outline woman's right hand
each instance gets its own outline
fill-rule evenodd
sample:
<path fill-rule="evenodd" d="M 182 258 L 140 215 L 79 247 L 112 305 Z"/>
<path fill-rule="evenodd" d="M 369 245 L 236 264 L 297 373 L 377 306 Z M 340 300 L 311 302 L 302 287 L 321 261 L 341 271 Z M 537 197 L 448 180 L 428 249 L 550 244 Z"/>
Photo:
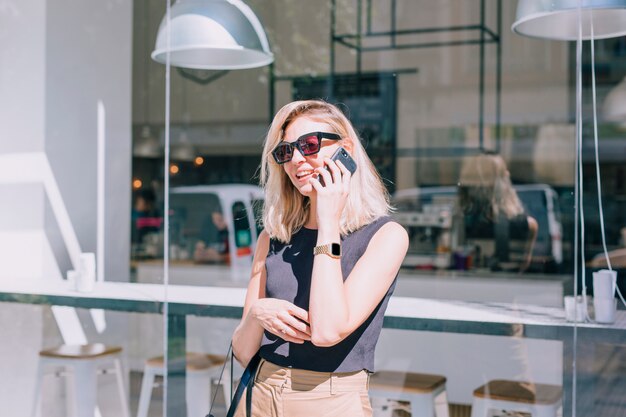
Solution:
<path fill-rule="evenodd" d="M 251 312 L 253 316 L 265 330 L 287 341 L 300 344 L 311 339 L 311 331 L 308 322 L 308 312 L 288 301 L 274 298 L 260 298 L 255 303 Z"/>

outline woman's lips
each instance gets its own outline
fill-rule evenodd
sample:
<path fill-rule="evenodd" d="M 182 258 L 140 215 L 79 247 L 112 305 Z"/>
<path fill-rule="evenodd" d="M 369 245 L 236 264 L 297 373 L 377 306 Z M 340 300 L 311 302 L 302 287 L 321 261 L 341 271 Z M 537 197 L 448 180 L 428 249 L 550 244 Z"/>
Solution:
<path fill-rule="evenodd" d="M 316 178 L 317 176 L 318 175 L 314 172 L 312 172 L 303 176 L 296 176 L 296 179 L 300 182 L 309 182 L 307 181 L 311 178 Z"/>

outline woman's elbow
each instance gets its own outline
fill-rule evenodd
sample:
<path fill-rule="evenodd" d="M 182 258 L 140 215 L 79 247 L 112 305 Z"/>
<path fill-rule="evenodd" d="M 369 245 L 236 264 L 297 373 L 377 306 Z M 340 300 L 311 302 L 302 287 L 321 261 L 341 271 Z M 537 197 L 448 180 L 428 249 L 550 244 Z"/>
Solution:
<path fill-rule="evenodd" d="M 312 331 L 311 336 L 311 342 L 314 346 L 319 347 L 330 347 L 335 345 L 341 342 L 345 337 L 340 334 L 341 333 L 335 332 L 318 332 Z"/>
<path fill-rule="evenodd" d="M 234 359 L 244 368 L 245 368 L 252 358 L 253 355 L 248 354 L 250 353 L 240 351 L 236 349 L 233 346 L 233 349 L 232 354 Z"/>

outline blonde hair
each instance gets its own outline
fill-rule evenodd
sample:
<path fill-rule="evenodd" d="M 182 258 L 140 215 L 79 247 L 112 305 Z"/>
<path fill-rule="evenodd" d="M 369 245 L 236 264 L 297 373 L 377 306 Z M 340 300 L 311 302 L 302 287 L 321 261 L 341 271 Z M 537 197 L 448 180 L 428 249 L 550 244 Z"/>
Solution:
<path fill-rule="evenodd" d="M 347 147 L 358 168 L 351 180 L 351 187 L 345 207 L 340 220 L 340 229 L 342 236 L 350 233 L 380 217 L 390 213 L 389 197 L 380 177 L 368 156 L 349 120 L 336 106 L 321 100 L 308 100 L 289 103 L 280 109 L 275 116 L 267 134 L 264 144 L 261 164 L 260 183 L 266 193 L 263 211 L 263 225 L 269 236 L 283 242 L 289 242 L 293 233 L 299 230 L 307 222 L 310 211 L 310 199 L 302 195 L 292 183 L 281 165 L 277 164 L 273 158 L 272 151 L 284 138 L 284 134 L 289 124 L 299 117 L 305 117 L 326 123 L 342 138 L 338 143 L 341 145 L 347 141 L 353 146 Z"/>
<path fill-rule="evenodd" d="M 500 215 L 511 218 L 524 212 L 523 206 L 516 192 L 513 187 L 505 161 L 500 155 L 490 154 L 483 154 L 465 158 L 462 164 L 459 183 L 461 208 L 466 212 L 473 211 L 482 212 L 487 219 L 495 220 Z"/>

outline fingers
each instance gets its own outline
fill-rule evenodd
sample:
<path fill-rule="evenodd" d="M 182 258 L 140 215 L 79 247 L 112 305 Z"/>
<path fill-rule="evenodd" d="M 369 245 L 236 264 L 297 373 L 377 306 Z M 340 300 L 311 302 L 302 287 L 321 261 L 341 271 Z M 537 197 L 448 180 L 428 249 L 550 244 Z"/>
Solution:
<path fill-rule="evenodd" d="M 310 336 L 308 336 L 298 337 L 296 332 L 296 336 L 293 336 L 294 333 L 288 332 L 282 333 L 284 332 L 271 332 L 280 338 L 288 342 L 299 344 L 302 344 L 306 341 L 310 341 Z"/>
<path fill-rule="evenodd" d="M 342 174 L 340 169 L 337 165 L 332 159 L 328 158 L 324 158 L 324 160 L 326 164 L 329 168 L 331 173 L 332 173 L 333 183 L 337 184 L 341 183 Z M 326 182 L 326 177 L 325 180 Z"/>
<path fill-rule="evenodd" d="M 352 175 L 351 173 L 345 166 L 341 161 L 337 161 L 337 165 L 341 171 L 342 173 L 342 180 L 344 187 L 344 191 L 347 192 L 350 188 L 351 177 Z"/>
<path fill-rule="evenodd" d="M 302 343 L 305 341 L 311 341 L 311 336 L 294 328 L 288 324 L 279 320 L 277 323 L 267 330 L 284 340 L 296 343 Z"/>
<path fill-rule="evenodd" d="M 332 175 L 328 170 L 323 167 L 319 167 L 314 170 L 318 173 L 318 180 L 319 182 L 319 177 L 322 177 L 324 182 L 324 188 L 328 187 L 334 183 Z"/>
<path fill-rule="evenodd" d="M 308 324 L 288 314 L 284 314 L 286 315 L 280 317 L 284 323 L 303 334 L 310 336 L 311 332 L 310 328 Z"/>
<path fill-rule="evenodd" d="M 295 305 L 290 303 L 291 305 L 289 309 L 288 310 L 289 313 L 295 317 L 307 323 L 309 322 L 308 312 L 305 310 Z"/>
<path fill-rule="evenodd" d="M 320 182 L 318 178 L 313 178 L 309 179 L 309 182 L 317 192 L 323 191 L 324 187 Z"/>

